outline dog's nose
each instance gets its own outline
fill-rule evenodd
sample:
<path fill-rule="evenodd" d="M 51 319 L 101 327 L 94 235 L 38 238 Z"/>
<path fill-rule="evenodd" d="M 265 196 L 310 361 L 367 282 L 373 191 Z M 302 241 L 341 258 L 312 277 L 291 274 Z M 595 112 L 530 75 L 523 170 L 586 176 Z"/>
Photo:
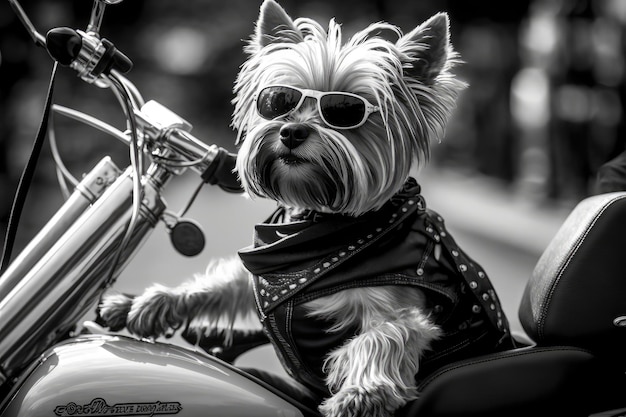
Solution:
<path fill-rule="evenodd" d="M 302 144 L 306 139 L 309 135 L 309 130 L 305 125 L 298 123 L 286 123 L 280 130 L 280 139 L 285 146 L 290 149 L 296 148 Z"/>

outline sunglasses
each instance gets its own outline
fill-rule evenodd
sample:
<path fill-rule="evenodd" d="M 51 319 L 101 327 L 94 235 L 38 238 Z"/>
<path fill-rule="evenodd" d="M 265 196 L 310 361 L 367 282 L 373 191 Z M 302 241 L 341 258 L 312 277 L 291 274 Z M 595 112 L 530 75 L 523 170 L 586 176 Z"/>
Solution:
<path fill-rule="evenodd" d="M 373 105 L 365 99 L 355 94 L 343 92 L 324 92 L 281 85 L 271 85 L 261 89 L 256 98 L 256 108 L 260 116 L 268 120 L 273 120 L 279 117 L 287 115 L 299 109 L 307 97 L 316 99 L 318 111 L 324 123 L 334 129 L 353 129 L 362 126 L 372 112 L 380 111 L 379 107 Z"/>

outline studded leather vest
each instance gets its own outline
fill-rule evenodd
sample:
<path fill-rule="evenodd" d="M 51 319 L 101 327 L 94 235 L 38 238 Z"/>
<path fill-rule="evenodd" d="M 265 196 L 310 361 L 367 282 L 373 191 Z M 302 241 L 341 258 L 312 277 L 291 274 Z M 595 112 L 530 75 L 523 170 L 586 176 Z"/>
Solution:
<path fill-rule="evenodd" d="M 241 259 L 252 274 L 258 313 L 266 332 L 287 372 L 322 396 L 327 395 L 322 367 L 326 355 L 355 335 L 357 329 L 348 329 L 341 332 L 325 332 L 333 324 L 308 316 L 303 304 L 316 298 L 354 287 L 390 285 L 416 286 L 426 293 L 433 318 L 446 335 L 432 344 L 432 349 L 421 359 L 419 376 L 423 376 L 449 362 L 509 347 L 511 343 L 507 322 L 496 294 L 485 272 L 459 248 L 445 227 L 441 216 L 426 208 L 417 183 L 411 177 L 400 191 L 378 211 L 355 217 L 310 213 L 293 220 L 285 209 L 277 209 L 265 223 L 256 226 L 254 246 L 239 251 Z"/>

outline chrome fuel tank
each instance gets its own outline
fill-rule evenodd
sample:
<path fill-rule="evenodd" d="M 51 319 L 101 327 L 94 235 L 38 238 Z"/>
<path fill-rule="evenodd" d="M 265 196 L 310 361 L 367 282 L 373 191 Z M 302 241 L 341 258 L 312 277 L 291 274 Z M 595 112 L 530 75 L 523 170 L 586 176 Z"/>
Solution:
<path fill-rule="evenodd" d="M 1 417 L 108 416 L 149 416 L 201 417 L 270 416 L 290 417 L 302 416 L 301 412 L 290 403 L 251 380 L 240 371 L 220 361 L 206 355 L 169 344 L 143 342 L 123 336 L 103 335 L 91 335 L 72 339 L 49 350 L 19 383 L 18 388 L 1 413 Z"/>

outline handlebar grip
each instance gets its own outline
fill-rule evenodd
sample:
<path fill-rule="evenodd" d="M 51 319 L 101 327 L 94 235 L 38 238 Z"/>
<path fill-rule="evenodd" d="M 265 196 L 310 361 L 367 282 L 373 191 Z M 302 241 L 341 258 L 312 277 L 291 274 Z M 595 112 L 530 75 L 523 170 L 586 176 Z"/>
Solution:
<path fill-rule="evenodd" d="M 58 27 L 50 30 L 46 36 L 46 47 L 51 57 L 62 65 L 69 66 L 79 55 L 83 44 L 81 36 L 73 29 L 66 27 Z"/>
<path fill-rule="evenodd" d="M 237 155 L 229 152 L 223 148 L 219 148 L 217 154 L 212 162 L 202 174 L 201 176 L 205 182 L 213 185 L 217 185 L 225 191 L 233 193 L 241 193 L 244 191 L 239 180 L 237 175 L 234 171 Z"/>

